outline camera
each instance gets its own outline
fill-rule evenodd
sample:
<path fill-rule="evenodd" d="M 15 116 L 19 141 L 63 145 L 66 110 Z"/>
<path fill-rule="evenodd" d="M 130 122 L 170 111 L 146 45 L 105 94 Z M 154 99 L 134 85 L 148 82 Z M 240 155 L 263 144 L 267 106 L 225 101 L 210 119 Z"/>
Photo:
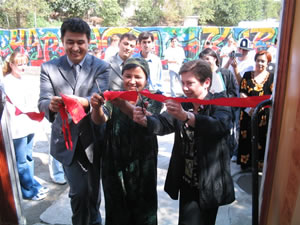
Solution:
<path fill-rule="evenodd" d="M 241 57 L 243 55 L 241 53 L 237 53 L 234 51 L 232 51 L 229 55 L 230 59 L 231 58 Z"/>

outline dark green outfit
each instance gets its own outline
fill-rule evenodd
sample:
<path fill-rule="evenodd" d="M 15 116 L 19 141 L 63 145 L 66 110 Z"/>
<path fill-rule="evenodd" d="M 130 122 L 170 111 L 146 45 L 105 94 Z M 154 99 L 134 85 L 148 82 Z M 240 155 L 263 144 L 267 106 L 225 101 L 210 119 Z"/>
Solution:
<path fill-rule="evenodd" d="M 103 153 L 103 162 L 102 179 L 105 199 L 106 225 L 157 225 L 157 163 L 158 145 L 156 135 L 147 132 L 147 129 L 134 122 L 118 108 L 107 102 L 104 108 L 106 113 L 109 117 L 106 126 L 106 147 Z M 163 104 L 150 100 L 147 110 L 153 113 L 159 113 Z"/>

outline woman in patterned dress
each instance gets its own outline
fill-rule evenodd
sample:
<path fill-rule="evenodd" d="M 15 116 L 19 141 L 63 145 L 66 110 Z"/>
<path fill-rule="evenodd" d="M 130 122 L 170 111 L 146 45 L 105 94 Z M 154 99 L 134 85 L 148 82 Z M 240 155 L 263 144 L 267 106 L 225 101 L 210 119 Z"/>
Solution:
<path fill-rule="evenodd" d="M 272 58 L 270 54 L 267 51 L 263 50 L 258 52 L 257 52 L 254 59 L 256 63 L 255 71 L 250 71 L 245 73 L 241 81 L 240 88 L 240 96 L 243 97 L 258 96 L 267 95 L 271 95 L 273 90 L 273 79 L 274 75 L 267 71 L 267 65 L 271 62 Z M 238 153 L 238 162 L 243 170 L 248 169 L 251 165 L 251 153 L 252 149 L 251 144 L 251 118 L 254 108 L 242 108 L 240 115 L 240 133 Z M 265 151 L 266 139 L 268 126 L 269 114 L 269 108 L 262 108 L 258 114 L 258 122 L 259 120 L 258 129 L 258 146 L 259 168 L 262 170 Z"/>

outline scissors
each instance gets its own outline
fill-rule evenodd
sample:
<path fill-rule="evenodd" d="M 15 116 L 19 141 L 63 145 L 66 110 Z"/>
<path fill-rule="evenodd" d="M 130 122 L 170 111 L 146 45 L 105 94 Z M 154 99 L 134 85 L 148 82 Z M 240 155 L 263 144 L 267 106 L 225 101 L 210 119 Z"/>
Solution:
<path fill-rule="evenodd" d="M 95 80 L 98 90 L 100 96 L 104 98 L 104 96 L 97 81 L 98 80 Z"/>
<path fill-rule="evenodd" d="M 95 80 L 98 90 L 100 96 L 104 99 L 105 99 L 103 94 L 97 81 L 98 80 Z M 104 100 L 101 104 L 102 106 L 104 104 Z"/>
<path fill-rule="evenodd" d="M 137 88 L 136 87 L 136 91 L 138 96 L 141 103 L 142 111 L 145 116 L 144 108 L 145 109 L 146 109 L 146 105 L 144 101 L 143 100 L 142 96 L 139 92 Z"/>

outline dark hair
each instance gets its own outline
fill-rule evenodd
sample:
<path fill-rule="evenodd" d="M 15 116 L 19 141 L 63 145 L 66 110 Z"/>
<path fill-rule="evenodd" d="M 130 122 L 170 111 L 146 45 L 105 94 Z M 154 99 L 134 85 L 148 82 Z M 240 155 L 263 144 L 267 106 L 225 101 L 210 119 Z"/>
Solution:
<path fill-rule="evenodd" d="M 268 62 L 269 64 L 272 60 L 272 57 L 270 53 L 269 52 L 265 50 L 262 50 L 260 51 L 255 54 L 254 60 L 256 61 L 258 57 L 259 56 L 266 55 Z"/>
<path fill-rule="evenodd" d="M 150 32 L 143 32 L 141 33 L 140 33 L 138 37 L 138 40 L 141 44 L 142 40 L 148 39 L 150 37 L 153 43 L 154 39 L 154 35 Z"/>
<path fill-rule="evenodd" d="M 96 47 L 95 47 L 91 50 L 95 53 L 96 52 L 100 52 L 100 49 Z"/>
<path fill-rule="evenodd" d="M 195 60 L 184 63 L 180 69 L 179 74 L 182 75 L 183 73 L 190 72 L 195 75 L 195 76 L 200 82 L 202 85 L 209 77 L 211 82 L 212 80 L 212 71 L 209 63 L 201 59 L 197 59 L 199 60 Z M 211 85 L 212 81 L 211 83 L 210 81 L 210 87 Z"/>
<path fill-rule="evenodd" d="M 65 20 L 61 26 L 61 38 L 63 39 L 67 31 L 77 33 L 86 34 L 87 39 L 90 40 L 90 38 L 91 30 L 89 26 L 86 22 L 79 18 L 70 18 L 66 20 Z"/>
<path fill-rule="evenodd" d="M 135 40 L 136 42 L 137 38 L 134 34 L 130 33 L 125 33 L 123 34 L 122 34 L 120 38 L 120 43 L 123 39 L 127 38 L 130 42 L 131 41 Z"/>
<path fill-rule="evenodd" d="M 200 52 L 199 57 L 201 59 L 202 59 L 206 56 L 211 56 L 215 58 L 216 60 L 216 64 L 219 68 L 220 64 L 220 60 L 218 55 L 215 51 L 210 48 L 205 48 L 204 50 Z"/>
<path fill-rule="evenodd" d="M 178 38 L 176 37 L 172 37 L 171 39 L 170 37 L 170 42 L 174 41 L 172 40 L 177 40 L 178 42 Z"/>

